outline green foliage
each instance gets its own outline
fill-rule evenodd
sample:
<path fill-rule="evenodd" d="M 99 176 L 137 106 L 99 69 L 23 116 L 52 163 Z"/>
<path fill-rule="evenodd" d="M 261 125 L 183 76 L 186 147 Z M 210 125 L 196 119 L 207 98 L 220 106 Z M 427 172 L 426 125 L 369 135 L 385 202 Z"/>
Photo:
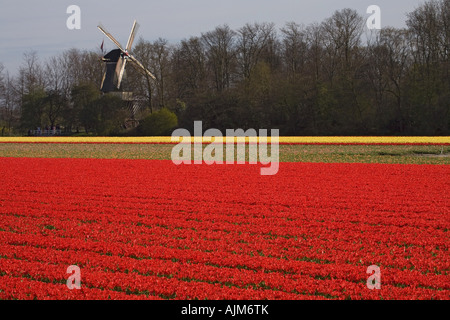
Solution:
<path fill-rule="evenodd" d="M 48 91 L 44 100 L 45 106 L 44 112 L 46 116 L 46 122 L 52 127 L 56 126 L 62 119 L 62 114 L 64 109 L 66 109 L 69 104 L 68 100 L 61 92 L 55 91 Z"/>
<path fill-rule="evenodd" d="M 128 112 L 123 102 L 120 97 L 109 94 L 106 94 L 102 96 L 98 96 L 93 94 L 89 97 L 84 97 L 80 107 L 81 109 L 79 115 L 80 122 L 85 129 L 86 133 L 93 132 L 97 135 L 106 136 L 119 134 L 123 129 L 124 123 L 128 115 Z"/>
<path fill-rule="evenodd" d="M 65 125 L 70 128 L 77 127 L 86 123 L 90 123 L 91 115 L 89 111 L 96 100 L 100 99 L 100 92 L 97 87 L 90 83 L 85 83 L 74 86 L 71 91 L 71 104 L 63 112 L 65 121 Z"/>
<path fill-rule="evenodd" d="M 26 130 L 31 129 L 35 129 L 38 127 L 42 127 L 44 122 L 44 114 L 46 94 L 44 89 L 38 89 L 28 94 L 24 95 L 23 100 L 21 111 L 21 127 Z"/>
<path fill-rule="evenodd" d="M 178 126 L 178 119 L 175 113 L 171 111 L 166 108 L 162 108 L 162 109 L 147 116 L 140 124 L 137 129 L 137 133 L 140 135 L 149 136 L 160 136 L 171 135 L 171 130 Z"/>

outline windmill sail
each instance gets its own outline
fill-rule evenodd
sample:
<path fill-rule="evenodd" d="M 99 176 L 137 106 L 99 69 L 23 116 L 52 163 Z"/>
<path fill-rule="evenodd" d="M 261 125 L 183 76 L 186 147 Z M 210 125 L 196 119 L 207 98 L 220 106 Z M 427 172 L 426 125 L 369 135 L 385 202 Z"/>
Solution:
<path fill-rule="evenodd" d="M 139 24 L 137 24 L 136 20 L 135 20 L 129 37 L 126 48 L 127 51 L 130 51 L 135 38 L 135 36 L 139 27 Z"/>
<path fill-rule="evenodd" d="M 104 28 L 100 23 L 98 26 L 98 29 L 102 32 L 122 51 L 125 51 L 122 48 L 121 44 Z"/>

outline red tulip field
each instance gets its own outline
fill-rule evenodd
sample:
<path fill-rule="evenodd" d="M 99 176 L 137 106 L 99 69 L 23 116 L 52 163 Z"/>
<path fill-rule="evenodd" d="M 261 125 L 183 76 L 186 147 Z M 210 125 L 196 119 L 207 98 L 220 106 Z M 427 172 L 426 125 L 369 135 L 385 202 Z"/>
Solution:
<path fill-rule="evenodd" d="M 150 299 L 154 300 L 169 299 L 248 300 L 371 299 L 450 299 L 450 166 L 443 164 L 333 163 L 281 162 L 276 176 L 261 176 L 259 165 L 175 165 L 171 160 L 3 157 L 0 162 L 0 299 Z M 68 266 L 79 266 L 81 289 L 68 289 Z M 368 289 L 368 266 L 379 266 L 380 289 Z"/>

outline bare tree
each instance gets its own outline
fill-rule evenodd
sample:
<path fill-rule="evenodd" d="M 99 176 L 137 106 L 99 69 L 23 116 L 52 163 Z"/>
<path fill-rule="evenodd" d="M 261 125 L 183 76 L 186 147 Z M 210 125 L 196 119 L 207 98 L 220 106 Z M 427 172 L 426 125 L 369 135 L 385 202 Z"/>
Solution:
<path fill-rule="evenodd" d="M 237 34 L 226 25 L 215 28 L 217 29 L 203 34 L 201 38 L 205 48 L 209 66 L 212 71 L 214 86 L 216 90 L 220 92 L 230 87 L 231 81 L 235 66 L 235 35 Z"/>
<path fill-rule="evenodd" d="M 365 115 L 367 105 L 361 101 L 360 75 L 364 62 L 364 51 L 361 47 L 361 38 L 363 30 L 364 21 L 357 11 L 348 8 L 336 12 L 322 23 L 324 52 L 323 65 L 329 87 L 335 98 L 335 105 L 332 116 L 336 126 L 343 126 L 339 123 L 348 123 L 347 130 L 351 131 L 366 130 Z"/>
<path fill-rule="evenodd" d="M 237 53 L 238 62 L 241 76 L 245 79 L 249 79 L 254 69 L 260 60 L 263 51 L 272 39 L 275 38 L 275 29 L 273 23 L 255 23 L 253 24 L 247 24 L 238 30 Z"/>
<path fill-rule="evenodd" d="M 412 64 L 412 56 L 410 44 L 410 32 L 405 29 L 384 28 L 378 34 L 374 41 L 368 44 L 367 51 L 368 51 L 367 66 L 365 70 L 366 78 L 369 82 L 375 94 L 376 110 L 378 121 L 382 121 L 389 118 L 392 114 L 398 123 L 400 132 L 404 132 L 405 128 L 405 122 L 408 117 L 408 111 L 404 105 L 404 101 L 406 81 Z M 390 97 L 394 98 L 394 103 L 390 103 Z"/>
<path fill-rule="evenodd" d="M 181 99 L 189 98 L 195 95 L 203 92 L 206 88 L 206 77 L 207 73 L 206 68 L 206 64 L 207 58 L 203 42 L 197 37 L 191 37 L 190 39 L 181 41 L 181 42 L 175 50 L 172 59 L 172 71 L 176 88 L 176 94 Z"/>
<path fill-rule="evenodd" d="M 76 65 L 71 65 L 70 72 L 74 72 L 78 67 L 81 70 L 77 78 L 75 78 L 75 83 L 78 84 L 89 82 L 96 85 L 100 88 L 101 82 L 103 77 L 104 69 L 104 64 L 101 60 L 101 51 L 92 51 L 82 50 L 78 55 L 80 58 L 76 60 L 79 63 Z"/>
<path fill-rule="evenodd" d="M 44 70 L 44 74 L 46 81 L 46 88 L 51 91 L 64 93 L 68 96 L 70 92 L 70 86 L 67 81 L 68 75 L 68 71 L 64 68 L 63 61 L 58 56 L 54 56 L 49 59 L 45 64 Z"/>
<path fill-rule="evenodd" d="M 416 112 L 421 114 L 420 122 L 424 128 L 439 127 L 439 131 L 448 130 L 450 123 L 450 105 L 448 102 L 450 99 L 450 94 L 448 90 L 450 86 L 450 68 L 449 61 L 450 39 L 450 0 L 433 0 L 423 4 L 408 15 L 407 25 L 412 35 L 411 43 L 413 47 L 414 65 L 415 65 L 413 85 L 419 90 L 423 90 L 423 94 L 415 102 L 417 108 Z"/>
<path fill-rule="evenodd" d="M 44 79 L 42 69 L 38 61 L 37 52 L 33 51 L 24 53 L 23 58 L 23 64 L 19 68 L 17 77 L 14 79 L 14 83 L 12 85 L 13 89 L 18 97 L 20 101 L 20 105 L 22 105 L 24 96 L 36 90 L 44 88 Z"/>
<path fill-rule="evenodd" d="M 6 89 L 4 76 L 3 71 L 4 73 L 4 67 L 2 63 L 0 63 L 0 121 L 1 133 L 2 137 L 4 135 L 5 127 L 5 107 Z"/>
<path fill-rule="evenodd" d="M 155 100 L 158 108 L 164 107 L 166 105 L 167 93 L 167 82 L 169 81 L 170 73 L 170 67 L 172 48 L 168 43 L 168 41 L 160 38 L 152 43 L 141 38 L 140 38 L 134 49 L 134 53 L 143 65 L 155 75 L 156 82 L 147 75 L 142 75 L 136 70 L 134 70 L 133 74 L 127 74 L 127 77 L 131 80 L 129 84 L 138 89 L 138 96 L 146 99 L 150 112 L 152 112 L 155 106 Z"/>
<path fill-rule="evenodd" d="M 333 79 L 337 72 L 341 73 L 347 71 L 353 67 L 352 64 L 354 62 L 357 51 L 361 43 L 361 39 L 363 28 L 363 18 L 359 15 L 357 11 L 350 9 L 342 9 L 344 10 L 334 12 L 333 16 L 325 20 L 322 24 L 322 28 L 324 32 L 324 41 L 325 51 L 327 55 L 327 60 L 326 64 L 330 82 L 333 83 Z"/>
<path fill-rule="evenodd" d="M 170 64 L 172 51 L 172 47 L 168 43 L 166 39 L 159 38 L 158 40 L 154 41 L 150 47 L 151 51 L 151 58 L 149 66 L 156 78 L 156 93 L 158 101 L 158 107 L 161 108 L 166 106 L 167 92 L 167 87 L 170 75 Z M 148 81 L 148 75 L 147 78 Z"/>
<path fill-rule="evenodd" d="M 24 87 L 24 93 L 31 93 L 35 90 L 44 88 L 46 84 L 45 79 L 43 68 L 39 61 L 38 55 L 36 51 L 32 51 L 24 53 L 24 63 L 19 69 L 19 78 L 24 78 L 19 81 Z"/>
<path fill-rule="evenodd" d="M 283 37 L 282 41 L 283 47 L 283 56 L 287 74 L 294 78 L 298 74 L 303 72 L 306 61 L 306 57 L 308 49 L 307 38 L 307 34 L 305 31 L 305 27 L 294 22 L 289 22 L 281 30 Z"/>
<path fill-rule="evenodd" d="M 387 88 L 387 92 L 392 94 L 395 98 L 397 111 L 399 115 L 400 132 L 404 132 L 405 128 L 405 119 L 409 117 L 404 109 L 403 102 L 405 80 L 412 62 L 410 61 L 411 55 L 410 47 L 408 44 L 410 41 L 409 32 L 406 30 L 398 30 L 390 28 L 387 28 L 381 31 L 381 44 L 387 51 L 387 59 L 385 62 L 387 66 L 388 76 L 390 86 Z"/>
<path fill-rule="evenodd" d="M 382 118 L 386 116 L 385 110 L 387 101 L 387 92 L 389 84 L 389 79 L 388 75 L 387 64 L 389 53 L 387 48 L 382 43 L 380 32 L 376 31 L 371 36 L 367 44 L 367 58 L 366 67 L 364 71 L 364 77 L 368 84 L 371 97 L 374 106 L 376 121 L 380 122 Z"/>
<path fill-rule="evenodd" d="M 2 133 L 6 130 L 9 132 L 13 132 L 13 126 L 17 125 L 18 119 L 19 117 L 17 113 L 19 108 L 18 101 L 18 97 L 15 93 L 13 85 L 14 79 L 7 73 L 4 79 L 4 88 L 3 95 L 0 107 L 1 111 L 1 118 L 0 118 L 3 122 Z"/>
<path fill-rule="evenodd" d="M 416 60 L 422 64 L 430 65 L 437 62 L 448 55 L 448 38 L 449 34 L 448 25 L 448 21 L 442 21 L 441 17 L 445 19 L 448 14 L 448 10 L 445 5 L 450 6 L 449 1 L 434 1 L 427 2 L 412 12 L 408 14 L 407 24 L 414 36 L 414 42 L 416 54 Z"/>
<path fill-rule="evenodd" d="M 324 78 L 323 66 L 322 62 L 324 58 L 324 52 L 325 52 L 323 44 L 324 33 L 321 25 L 317 23 L 314 23 L 307 26 L 305 31 L 308 50 L 306 53 L 306 59 L 307 61 L 306 68 L 311 76 L 311 80 L 316 84 Z"/>
<path fill-rule="evenodd" d="M 4 71 L 4 67 L 2 63 L 0 63 L 0 100 L 1 102 L 4 98 L 5 92 L 5 86 Z"/>

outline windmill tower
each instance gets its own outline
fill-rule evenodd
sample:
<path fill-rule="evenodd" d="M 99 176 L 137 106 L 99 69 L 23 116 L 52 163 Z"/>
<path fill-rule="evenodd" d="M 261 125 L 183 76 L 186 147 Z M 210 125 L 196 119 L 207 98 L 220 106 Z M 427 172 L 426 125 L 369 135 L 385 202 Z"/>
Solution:
<path fill-rule="evenodd" d="M 124 92 L 121 87 L 122 81 L 124 77 L 125 70 L 128 60 L 140 72 L 145 76 L 149 77 L 155 80 L 155 76 L 138 61 L 130 52 L 132 46 L 139 26 L 135 20 L 133 24 L 129 38 L 125 50 L 122 46 L 102 25 L 98 25 L 98 29 L 112 41 L 118 48 L 113 50 L 102 57 L 102 61 L 106 63 L 105 71 L 103 77 L 100 90 L 104 93 L 108 93 L 118 95 L 122 100 L 126 101 L 127 106 L 131 113 L 131 118 L 127 121 L 132 121 L 135 126 L 136 121 L 135 116 L 139 108 L 139 101 L 135 100 L 132 92 Z"/>

